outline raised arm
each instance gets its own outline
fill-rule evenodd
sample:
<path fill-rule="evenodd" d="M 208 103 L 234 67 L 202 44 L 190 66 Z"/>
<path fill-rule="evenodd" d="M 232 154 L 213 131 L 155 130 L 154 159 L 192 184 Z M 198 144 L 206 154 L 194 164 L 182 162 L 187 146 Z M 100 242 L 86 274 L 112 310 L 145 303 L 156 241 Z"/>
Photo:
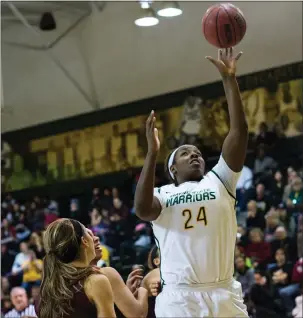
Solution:
<path fill-rule="evenodd" d="M 86 281 L 84 286 L 85 292 L 89 299 L 93 301 L 97 309 L 98 318 L 106 317 L 115 318 L 116 316 L 114 308 L 114 300 L 112 288 L 110 284 L 109 279 L 105 275 L 99 274 L 91 275 Z"/>
<path fill-rule="evenodd" d="M 235 172 L 240 172 L 242 169 L 245 161 L 248 138 L 248 128 L 241 97 L 236 77 L 236 63 L 243 53 L 241 52 L 235 57 L 234 57 L 232 48 L 219 51 L 217 60 L 211 57 L 205 57 L 209 60 L 216 66 L 222 76 L 223 84 L 227 100 L 230 120 L 230 127 L 229 132 L 223 143 L 222 154 L 225 161 L 231 170 Z"/>
<path fill-rule="evenodd" d="M 126 285 L 118 272 L 114 269 L 110 267 L 106 267 L 102 269 L 102 273 L 107 277 L 111 285 L 113 293 L 114 302 L 119 309 L 126 318 L 133 317 L 140 318 L 146 317 L 148 309 L 148 292 L 145 288 L 139 287 L 138 289 L 137 298 L 133 295 L 129 288 Z"/>
<path fill-rule="evenodd" d="M 155 170 L 157 157 L 160 147 L 160 141 L 159 141 L 157 128 L 155 126 L 156 119 L 154 115 L 154 111 L 152 111 L 146 122 L 146 136 L 148 144 L 148 152 L 138 182 L 136 189 L 135 194 L 134 202 L 136 215 L 141 219 L 145 221 L 152 221 L 156 219 L 159 215 L 161 211 L 161 205 L 158 199 L 153 195 L 154 191 Z"/>

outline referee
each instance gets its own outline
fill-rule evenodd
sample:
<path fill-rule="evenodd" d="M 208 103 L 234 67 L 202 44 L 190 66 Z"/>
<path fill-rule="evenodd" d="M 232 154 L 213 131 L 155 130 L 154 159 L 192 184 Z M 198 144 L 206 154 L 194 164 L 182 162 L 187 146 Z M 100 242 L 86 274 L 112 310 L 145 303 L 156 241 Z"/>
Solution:
<path fill-rule="evenodd" d="M 19 287 L 14 287 L 11 291 L 10 295 L 14 308 L 6 314 L 5 314 L 4 318 L 33 318 L 37 317 L 34 307 L 34 305 L 30 304 L 29 303 L 25 288 Z"/>

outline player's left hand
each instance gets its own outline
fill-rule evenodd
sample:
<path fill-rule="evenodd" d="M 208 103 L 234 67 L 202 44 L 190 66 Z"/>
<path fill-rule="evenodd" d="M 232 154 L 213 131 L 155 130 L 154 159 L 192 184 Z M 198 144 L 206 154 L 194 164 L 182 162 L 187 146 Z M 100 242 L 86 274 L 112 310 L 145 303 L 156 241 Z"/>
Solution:
<path fill-rule="evenodd" d="M 235 76 L 236 72 L 236 64 L 240 57 L 242 56 L 243 52 L 239 52 L 235 57 L 234 55 L 233 48 L 229 48 L 227 49 L 219 49 L 218 52 L 218 58 L 216 59 L 212 57 L 208 56 L 206 56 L 206 60 L 207 59 L 215 65 L 219 71 L 222 77 Z"/>
<path fill-rule="evenodd" d="M 130 291 L 136 296 L 136 295 L 141 284 L 141 282 L 143 278 L 143 273 L 142 269 L 134 269 L 129 275 L 127 279 L 126 284 Z"/>

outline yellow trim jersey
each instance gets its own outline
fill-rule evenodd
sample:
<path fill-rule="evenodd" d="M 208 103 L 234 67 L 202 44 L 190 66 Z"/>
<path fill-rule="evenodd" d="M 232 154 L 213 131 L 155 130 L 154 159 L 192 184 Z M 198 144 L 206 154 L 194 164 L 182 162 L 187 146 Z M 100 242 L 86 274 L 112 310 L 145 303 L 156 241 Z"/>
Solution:
<path fill-rule="evenodd" d="M 234 252 L 237 229 L 235 209 L 235 194 L 237 181 L 241 173 L 232 172 L 221 155 L 216 166 L 204 176 L 200 182 L 186 182 L 178 186 L 172 184 L 154 189 L 154 194 L 160 201 L 162 208 L 161 214 L 152 224 L 155 239 L 159 249 L 161 262 L 160 268 L 162 284 L 195 284 L 212 283 L 232 278 L 234 270 Z"/>

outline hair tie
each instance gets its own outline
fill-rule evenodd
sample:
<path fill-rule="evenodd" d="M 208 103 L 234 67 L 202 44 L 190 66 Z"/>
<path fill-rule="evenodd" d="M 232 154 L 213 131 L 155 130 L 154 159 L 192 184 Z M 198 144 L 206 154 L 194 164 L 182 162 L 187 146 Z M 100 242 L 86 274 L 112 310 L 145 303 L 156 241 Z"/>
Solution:
<path fill-rule="evenodd" d="M 56 256 L 56 252 L 53 250 L 51 248 L 47 254 L 49 255 L 53 255 Z"/>

